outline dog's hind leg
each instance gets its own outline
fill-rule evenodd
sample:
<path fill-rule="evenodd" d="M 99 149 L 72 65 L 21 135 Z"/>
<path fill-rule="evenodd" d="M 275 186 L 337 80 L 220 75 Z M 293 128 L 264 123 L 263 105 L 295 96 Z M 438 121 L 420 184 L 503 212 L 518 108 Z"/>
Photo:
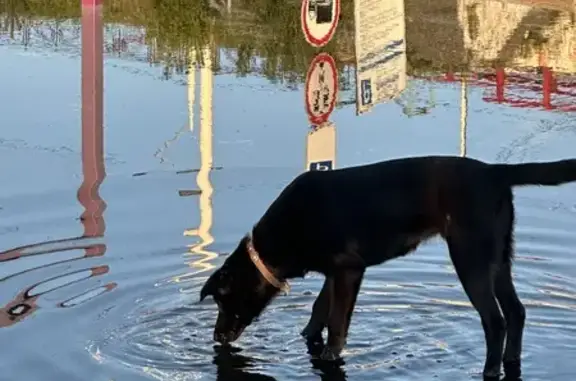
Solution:
<path fill-rule="evenodd" d="M 496 246 L 492 235 L 485 231 L 479 231 L 471 227 L 460 227 L 454 222 L 447 233 L 447 240 L 451 258 L 457 274 L 470 301 L 479 314 L 485 335 L 486 349 L 486 358 L 483 373 L 485 380 L 499 380 L 503 351 L 504 341 L 506 333 L 506 323 L 500 311 L 494 292 L 494 275 L 497 268 L 494 262 Z M 480 224 L 483 226 L 489 229 L 486 225 Z"/>
<path fill-rule="evenodd" d="M 497 220 L 496 231 L 501 237 L 497 237 L 500 243 L 497 250 L 501 251 L 502 255 L 499 259 L 502 264 L 495 276 L 495 294 L 506 321 L 507 331 L 506 344 L 503 359 L 504 371 L 507 379 L 515 380 L 520 378 L 521 374 L 521 357 L 524 325 L 525 323 L 525 308 L 518 297 L 513 282 L 511 270 L 514 253 L 513 237 L 514 219 L 514 206 L 512 202 L 512 192 L 508 191 Z"/>
<path fill-rule="evenodd" d="M 518 379 L 521 375 L 521 360 L 522 342 L 525 319 L 525 308 L 518 297 L 513 283 L 510 263 L 505 263 L 499 270 L 496 276 L 495 289 L 495 293 L 507 323 L 507 331 L 506 346 L 503 358 L 504 371 L 507 378 L 512 379 Z"/>
<path fill-rule="evenodd" d="M 302 330 L 301 335 L 306 338 L 308 343 L 313 344 L 323 343 L 322 332 L 326 325 L 330 314 L 331 302 L 333 295 L 334 282 L 332 277 L 328 276 L 325 279 L 323 286 L 313 305 L 311 317 L 305 328 Z"/>

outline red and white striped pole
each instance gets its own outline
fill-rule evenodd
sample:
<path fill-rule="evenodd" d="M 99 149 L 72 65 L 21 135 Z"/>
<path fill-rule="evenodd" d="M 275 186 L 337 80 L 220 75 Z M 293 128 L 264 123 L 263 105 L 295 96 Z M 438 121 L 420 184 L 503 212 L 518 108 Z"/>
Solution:
<path fill-rule="evenodd" d="M 81 21 L 82 29 L 81 69 L 82 97 L 82 159 L 83 181 L 78 191 L 78 200 L 83 206 L 85 210 L 81 217 L 84 228 L 84 236 L 93 237 L 100 237 L 104 234 L 105 226 L 103 215 L 106 205 L 99 195 L 99 188 L 106 175 L 104 166 L 103 125 L 103 41 L 102 0 L 82 0 L 82 17 Z"/>

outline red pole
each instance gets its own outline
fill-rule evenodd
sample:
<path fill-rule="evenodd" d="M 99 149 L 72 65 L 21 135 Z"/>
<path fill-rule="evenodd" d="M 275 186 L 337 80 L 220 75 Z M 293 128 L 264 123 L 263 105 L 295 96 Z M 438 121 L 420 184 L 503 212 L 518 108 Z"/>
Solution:
<path fill-rule="evenodd" d="M 78 199 L 85 209 L 81 217 L 84 228 L 84 237 L 102 237 L 105 230 L 103 215 L 106 205 L 99 195 L 99 188 L 106 175 L 104 164 L 103 129 L 103 34 L 102 11 L 102 0 L 82 0 L 82 119 L 82 159 L 83 181 L 78 191 Z M 105 250 L 105 245 L 96 245 L 92 250 L 98 251 Z M 96 255 L 102 253 L 86 253 Z"/>
<path fill-rule="evenodd" d="M 502 104 L 505 100 L 504 92 L 505 90 L 505 79 L 506 77 L 504 69 L 500 67 L 496 69 L 496 95 L 497 101 Z"/>
<path fill-rule="evenodd" d="M 553 86 L 554 79 L 552 70 L 548 67 L 542 67 L 543 83 L 543 106 L 547 109 L 552 109 L 551 98 L 551 94 Z"/>

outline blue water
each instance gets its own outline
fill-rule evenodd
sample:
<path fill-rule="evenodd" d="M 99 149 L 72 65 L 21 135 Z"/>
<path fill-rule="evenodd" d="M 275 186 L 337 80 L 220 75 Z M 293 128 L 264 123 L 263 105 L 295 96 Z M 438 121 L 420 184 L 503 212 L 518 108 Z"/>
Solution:
<path fill-rule="evenodd" d="M 0 172 L 3 180 L 0 190 L 0 381 L 65 380 L 369 380 L 479 380 L 485 352 L 482 328 L 452 269 L 443 242 L 433 239 L 414 254 L 368 270 L 356 307 L 342 369 L 315 369 L 299 335 L 323 280 L 317 274 L 292 282 L 292 292 L 275 300 L 259 321 L 244 332 L 234 355 L 217 355 L 211 336 L 217 308 L 210 300 L 198 304 L 199 288 L 292 177 L 305 169 L 307 124 L 302 86 L 292 90 L 256 75 L 241 78 L 231 74 L 213 76 L 212 133 L 202 124 L 198 105 L 190 129 L 186 75 L 163 81 L 161 68 L 127 58 L 107 56 L 104 67 L 104 176 L 99 192 L 105 227 L 103 237 L 81 238 L 85 233 L 78 191 L 83 179 L 82 164 L 79 40 L 72 35 L 69 47 L 56 50 L 40 45 L 26 48 L 4 36 L 0 45 L 0 82 L 4 96 L 1 102 Z M 573 380 L 576 349 L 576 183 L 555 188 L 528 188 L 515 191 L 517 211 L 515 283 L 527 310 L 523 364 L 526 381 Z M 432 154 L 461 154 L 460 85 L 412 79 L 408 86 L 422 98 L 433 92 L 436 105 L 428 114 L 409 118 L 395 101 L 378 105 L 368 114 L 356 116 L 354 104 L 335 109 L 331 117 L 337 131 L 337 168 L 402 156 Z M 469 86 L 466 155 L 480 159 L 507 162 L 556 159 L 574 156 L 576 141 L 576 114 L 534 109 L 530 110 L 484 102 L 484 88 Z M 212 147 L 207 184 L 200 156 L 202 133 L 207 131 Z M 197 78 L 196 97 L 201 97 Z"/>

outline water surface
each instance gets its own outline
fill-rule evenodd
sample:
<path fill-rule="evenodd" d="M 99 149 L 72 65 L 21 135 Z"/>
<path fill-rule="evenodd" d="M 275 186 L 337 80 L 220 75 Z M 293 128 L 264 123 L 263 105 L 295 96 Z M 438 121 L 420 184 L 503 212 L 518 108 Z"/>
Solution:
<path fill-rule="evenodd" d="M 412 155 L 441 154 L 463 155 L 494 162 L 551 160 L 574 156 L 576 141 L 576 33 L 571 2 L 558 0 L 537 8 L 515 1 L 404 1 L 406 87 L 362 113 L 357 113 L 354 2 L 342 2 L 342 15 L 334 36 L 324 48 L 308 45 L 300 29 L 300 2 L 260 1 L 201 5 L 165 0 L 154 6 L 150 2 L 110 1 L 103 5 L 103 107 L 98 103 L 97 56 L 83 45 L 100 46 L 97 40 L 82 40 L 81 9 L 77 1 L 6 1 L 0 5 L 0 81 L 2 85 L 0 155 L 3 184 L 0 190 L 0 361 L 0 380 L 319 380 L 479 380 L 485 352 L 480 322 L 456 279 L 443 242 L 434 239 L 412 255 L 368 270 L 354 315 L 343 368 L 315 368 L 299 335 L 323 280 L 316 274 L 292 282 L 292 292 L 275 300 L 256 324 L 247 329 L 232 354 L 219 351 L 211 339 L 217 309 L 210 299 L 198 304 L 198 289 L 291 179 L 319 158 L 331 160 L 335 168 Z M 576 184 L 551 188 L 528 188 L 515 190 L 517 211 L 515 282 L 528 313 L 524 349 L 524 381 L 574 380 L 573 360 L 576 356 Z M 319 52 L 329 53 L 336 63 L 339 92 L 324 135 L 313 135 L 305 105 L 307 67 Z M 96 66 L 81 69 L 82 55 Z"/>

